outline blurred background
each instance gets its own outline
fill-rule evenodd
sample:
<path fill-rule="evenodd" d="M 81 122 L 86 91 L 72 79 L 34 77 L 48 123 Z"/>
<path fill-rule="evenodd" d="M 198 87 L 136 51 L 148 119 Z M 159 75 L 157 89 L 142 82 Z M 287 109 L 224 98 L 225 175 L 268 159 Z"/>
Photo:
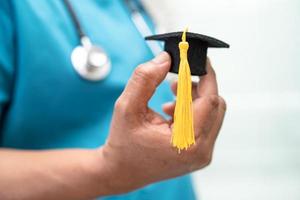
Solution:
<path fill-rule="evenodd" d="M 212 36 L 225 41 L 231 45 L 230 49 L 210 49 L 208 54 L 211 59 L 217 74 L 221 95 L 226 99 L 228 106 L 227 114 L 216 147 L 213 162 L 207 169 L 194 173 L 194 180 L 198 195 L 201 199 L 208 200 L 222 199 L 239 200 L 283 199 L 296 200 L 300 199 L 300 77 L 300 0 L 171 0 L 153 0 L 145 1 L 154 16 L 167 31 L 178 31 L 188 26 L 191 32 L 196 32 Z"/>

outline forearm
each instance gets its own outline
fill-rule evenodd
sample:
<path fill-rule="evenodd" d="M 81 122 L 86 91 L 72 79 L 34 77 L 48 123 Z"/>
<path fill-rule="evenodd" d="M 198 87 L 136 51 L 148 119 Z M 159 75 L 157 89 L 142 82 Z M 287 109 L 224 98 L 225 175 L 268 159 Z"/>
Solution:
<path fill-rule="evenodd" d="M 28 199 L 32 200 L 37 199 L 88 199 L 99 195 L 103 195 L 107 193 L 112 193 L 106 185 L 106 178 L 107 174 L 104 169 L 101 154 L 95 150 L 82 150 L 78 149 L 62 150 L 38 151 L 26 151 L 6 149 L 0 149 L 0 199 L 20 199 L 24 200 Z"/>

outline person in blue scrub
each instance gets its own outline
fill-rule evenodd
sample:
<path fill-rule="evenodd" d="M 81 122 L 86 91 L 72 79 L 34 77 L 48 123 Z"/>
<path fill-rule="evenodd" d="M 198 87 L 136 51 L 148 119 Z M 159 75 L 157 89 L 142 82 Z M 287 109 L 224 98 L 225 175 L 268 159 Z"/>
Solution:
<path fill-rule="evenodd" d="M 0 0 L 0 199 L 44 199 L 94 199 L 99 197 L 103 199 L 146 200 L 195 200 L 195 196 L 189 173 L 204 167 L 210 162 L 215 141 L 222 123 L 225 111 L 225 101 L 219 96 L 214 72 L 208 60 L 207 65 L 208 74 L 193 86 L 195 134 L 197 142 L 192 148 L 179 154 L 170 146 L 171 128 L 172 121 L 166 119 L 162 111 L 172 117 L 175 105 L 170 87 L 164 80 L 170 68 L 170 57 L 165 51 L 153 59 L 151 53 L 143 38 L 131 20 L 129 11 L 122 0 L 110 0 L 70 1 L 85 31 L 94 43 L 101 46 L 111 58 L 112 69 L 109 75 L 101 81 L 88 81 L 79 76 L 73 68 L 70 58 L 71 51 L 78 45 L 78 37 L 69 13 L 62 0 Z M 171 86 L 176 91 L 176 83 Z"/>

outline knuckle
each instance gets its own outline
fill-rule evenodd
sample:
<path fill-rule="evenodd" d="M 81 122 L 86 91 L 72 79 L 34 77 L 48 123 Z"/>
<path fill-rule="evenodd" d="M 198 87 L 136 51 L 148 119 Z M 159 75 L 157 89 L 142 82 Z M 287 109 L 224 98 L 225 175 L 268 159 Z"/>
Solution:
<path fill-rule="evenodd" d="M 125 100 L 121 97 L 119 97 L 116 101 L 114 105 L 114 110 L 118 112 L 125 112 L 123 113 L 127 112 L 128 108 L 128 104 L 126 100 Z"/>
<path fill-rule="evenodd" d="M 208 104 L 212 106 L 213 108 L 217 108 L 219 105 L 220 101 L 219 100 L 219 96 L 215 95 L 209 95 L 211 96 L 207 96 L 205 100 L 206 100 Z"/>
<path fill-rule="evenodd" d="M 212 156 L 209 154 L 202 154 L 200 158 L 198 156 L 197 169 L 201 169 L 209 165 L 210 165 L 210 164 L 212 160 Z"/>
<path fill-rule="evenodd" d="M 211 151 L 205 148 L 204 149 L 199 147 L 198 147 L 194 150 L 196 151 L 191 151 L 191 149 L 188 150 L 188 156 L 187 156 L 184 158 L 182 158 L 182 163 L 186 164 L 188 167 L 188 171 L 191 172 L 201 169 L 211 164 L 212 160 L 212 155 Z"/>
<path fill-rule="evenodd" d="M 154 77 L 150 70 L 148 65 L 150 64 L 142 64 L 140 65 L 136 68 L 134 72 L 134 76 L 135 80 L 138 80 L 140 82 L 146 82 L 152 80 Z"/>
<path fill-rule="evenodd" d="M 196 161 L 192 164 L 191 164 L 189 169 L 190 171 L 191 172 L 202 169 L 203 168 L 209 165 L 210 165 L 210 164 L 212 160 L 212 158 L 211 157 L 207 155 L 208 156 L 204 155 L 206 156 L 201 156 L 200 158 L 198 157 Z"/>
<path fill-rule="evenodd" d="M 195 154 L 196 156 L 196 158 L 194 158 L 196 161 L 196 165 L 197 169 L 199 169 L 203 168 L 207 166 L 211 163 L 212 159 L 212 152 L 210 148 L 207 144 L 203 143 L 201 144 L 202 148 L 199 148 L 199 150 L 197 154 Z"/>
<path fill-rule="evenodd" d="M 226 111 L 227 107 L 226 101 L 221 96 L 215 95 L 212 95 L 204 97 L 204 99 L 208 105 L 209 105 L 214 109 L 219 107 L 225 111 Z"/>
<path fill-rule="evenodd" d="M 212 160 L 212 156 L 210 154 L 206 154 L 204 157 L 204 166 L 207 166 L 211 164 Z"/>
<path fill-rule="evenodd" d="M 225 111 L 227 110 L 227 106 L 226 102 L 223 97 L 219 96 L 219 103 L 221 108 Z"/>
<path fill-rule="evenodd" d="M 210 153 L 206 153 L 204 156 L 204 162 L 205 166 L 210 165 L 210 164 L 212 160 L 212 154 Z"/>
<path fill-rule="evenodd" d="M 114 110 L 119 110 L 123 108 L 124 106 L 124 105 L 120 97 L 115 101 L 114 108 Z"/>

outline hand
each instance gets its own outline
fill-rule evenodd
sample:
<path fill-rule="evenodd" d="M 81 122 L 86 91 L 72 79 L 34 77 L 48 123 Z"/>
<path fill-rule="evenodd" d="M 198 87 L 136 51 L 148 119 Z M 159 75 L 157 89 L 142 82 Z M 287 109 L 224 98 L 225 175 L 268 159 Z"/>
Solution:
<path fill-rule="evenodd" d="M 177 150 L 171 146 L 172 121 L 168 121 L 147 106 L 149 100 L 155 91 L 156 87 L 163 81 L 169 70 L 171 61 L 169 56 L 165 51 L 153 60 L 137 67 L 122 94 L 115 103 L 115 108 L 111 124 L 110 134 L 105 145 L 99 151 L 105 163 L 106 174 L 108 178 L 107 183 L 115 193 L 123 193 L 143 186 L 158 181 L 182 175 L 202 168 L 209 164 L 211 160 L 214 144 L 221 126 L 224 117 L 225 109 L 225 102 L 218 94 L 215 74 L 208 60 L 207 65 L 208 74 L 200 79 L 199 84 L 193 86 L 194 129 L 195 129 L 196 144 L 179 154 Z M 164 105 L 163 110 L 171 116 L 173 116 L 175 103 Z M 172 87 L 175 92 L 176 83 Z"/>

